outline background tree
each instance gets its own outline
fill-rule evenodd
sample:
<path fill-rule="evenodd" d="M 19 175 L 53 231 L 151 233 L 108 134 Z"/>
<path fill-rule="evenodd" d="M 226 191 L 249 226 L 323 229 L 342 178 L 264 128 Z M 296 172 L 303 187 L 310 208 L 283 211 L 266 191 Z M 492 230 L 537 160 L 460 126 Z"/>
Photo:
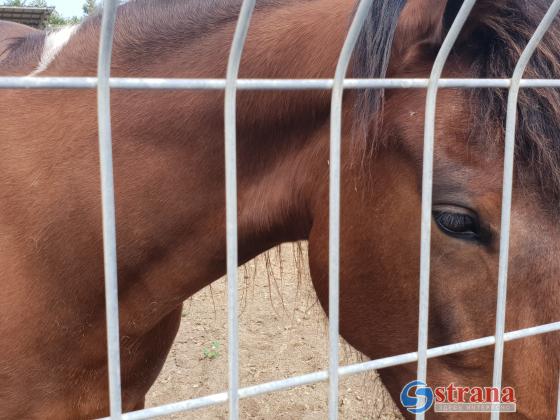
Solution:
<path fill-rule="evenodd" d="M 57 27 L 66 25 L 71 24 L 79 23 L 81 19 L 77 17 L 64 18 L 53 6 L 53 10 L 47 21 L 47 27 Z M 20 7 L 40 7 L 44 8 L 48 7 L 52 7 L 48 5 L 47 0 L 5 0 L 0 4 L 5 6 Z"/>
<path fill-rule="evenodd" d="M 82 7 L 82 9 L 85 16 L 90 15 L 96 12 L 98 7 L 96 0 L 86 0 L 86 1 Z"/>
<path fill-rule="evenodd" d="M 96 13 L 99 9 L 99 0 L 86 0 L 82 6 L 83 14 L 82 18 L 76 16 L 68 18 L 63 17 L 54 7 L 49 5 L 47 0 L 0 0 L 0 5 L 16 7 L 53 7 L 53 11 L 49 17 L 47 23 L 47 27 L 57 27 L 66 25 L 79 23 L 83 18 Z M 127 0 L 120 0 L 119 3 L 125 3 Z"/>
<path fill-rule="evenodd" d="M 5 0 L 2 5 L 7 6 L 20 7 L 25 6 L 26 0 Z"/>
<path fill-rule="evenodd" d="M 46 0 L 29 0 L 31 1 L 25 0 L 4 0 L 2 4 L 2 5 L 6 6 L 21 7 L 49 7 Z"/>

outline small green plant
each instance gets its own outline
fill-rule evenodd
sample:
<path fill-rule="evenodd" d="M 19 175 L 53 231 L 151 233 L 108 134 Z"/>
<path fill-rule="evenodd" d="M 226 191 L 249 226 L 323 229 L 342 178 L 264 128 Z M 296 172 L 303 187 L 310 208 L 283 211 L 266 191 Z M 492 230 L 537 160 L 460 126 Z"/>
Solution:
<path fill-rule="evenodd" d="M 203 351 L 203 357 L 206 359 L 212 360 L 217 358 L 220 354 L 220 343 L 217 341 L 213 341 L 211 344 L 210 348 L 204 348 Z"/>

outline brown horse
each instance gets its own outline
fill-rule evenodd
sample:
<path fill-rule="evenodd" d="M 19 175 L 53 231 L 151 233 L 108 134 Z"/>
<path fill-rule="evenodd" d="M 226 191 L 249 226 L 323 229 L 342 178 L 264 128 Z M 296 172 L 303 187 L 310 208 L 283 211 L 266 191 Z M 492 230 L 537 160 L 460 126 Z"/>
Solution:
<path fill-rule="evenodd" d="M 95 92 L 74 90 L 6 91 L 0 92 L 0 265 L 2 285 L 0 296 L 0 418 L 89 418 L 108 414 L 100 197 Z M 223 151 L 223 91 L 119 91 L 112 93 L 117 212 L 123 404 L 126 411 L 142 408 L 145 394 L 156 379 L 177 332 L 183 301 L 225 273 L 225 209 Z M 424 90 L 392 90 L 385 93 L 353 92 L 344 99 L 340 330 L 345 339 L 372 359 L 416 350 L 417 345 L 419 242 L 422 131 L 425 97 Z M 433 347 L 494 334 L 506 91 L 477 89 L 472 91 L 446 89 L 440 92 L 437 110 L 429 346 Z M 239 263 L 284 242 L 308 240 L 312 279 L 322 306 L 328 304 L 327 251 L 330 92 L 326 91 L 250 92 L 238 94 Z M 506 329 L 511 330 L 560 320 L 560 231 L 558 223 L 560 180 L 560 96 L 556 90 L 524 90 L 520 96 Z M 114 45 L 113 76 L 222 78 L 241 0 L 150 1 L 136 0 L 119 7 Z M 241 66 L 241 78 L 332 78 L 356 0 L 258 0 Z M 460 1 L 453 0 L 377 0 L 351 64 L 354 76 L 426 77 Z M 510 77 L 520 53 L 551 2 L 544 0 L 479 0 L 446 66 L 445 77 Z M 96 17 L 58 34 L 32 33 L 13 42 L 0 64 L 0 75 L 95 76 L 100 19 Z M 506 344 L 503 384 L 516 387 L 519 418 L 550 419 L 555 415 L 560 343 L 557 333 Z M 491 385 L 493 350 L 487 348 L 429 360 L 428 383 L 435 384 Z M 544 39 L 526 73 L 531 77 L 560 77 L 560 29 L 556 24 Z M 415 374 L 415 364 L 382 370 L 381 375 L 394 398 Z"/>

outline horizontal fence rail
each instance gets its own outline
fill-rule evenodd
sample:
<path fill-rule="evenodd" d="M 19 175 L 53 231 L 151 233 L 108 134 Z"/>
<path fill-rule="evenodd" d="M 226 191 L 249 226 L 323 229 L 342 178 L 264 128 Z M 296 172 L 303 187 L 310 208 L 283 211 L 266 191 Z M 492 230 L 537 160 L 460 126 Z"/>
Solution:
<path fill-rule="evenodd" d="M 167 79 L 157 78 L 109 78 L 109 85 L 111 89 L 122 89 L 139 90 L 143 89 L 160 90 L 225 90 L 226 84 L 226 79 L 176 78 Z M 97 78 L 91 77 L 8 77 L 2 76 L 0 80 L 0 89 L 95 89 L 98 83 Z M 237 79 L 236 84 L 237 90 L 332 90 L 334 83 L 334 79 Z M 349 78 L 344 80 L 343 89 L 427 89 L 430 79 L 420 78 L 359 79 L 358 79 Z M 511 79 L 483 79 L 461 78 L 447 79 L 443 78 L 438 81 L 438 88 L 472 89 L 477 88 L 494 88 L 509 89 L 511 85 Z M 520 88 L 560 88 L 560 79 L 523 79 L 520 83 Z"/>
<path fill-rule="evenodd" d="M 228 391 L 208 396 L 141 410 L 124 414 L 122 418 L 126 420 L 136 420 L 154 418 L 227 403 L 228 397 Z M 296 387 L 327 381 L 328 377 L 328 371 L 319 371 L 308 374 L 239 389 L 239 397 L 242 399 L 285 390 Z M 408 353 L 345 366 L 339 367 L 338 374 L 343 377 L 380 369 L 416 362 L 418 358 L 417 352 Z M 482 338 L 429 349 L 426 356 L 430 359 L 495 345 L 495 336 L 490 336 Z M 557 322 L 505 333 L 504 338 L 505 342 L 513 341 L 538 335 L 560 331 L 560 322 Z M 110 420 L 109 416 L 101 420 Z"/>
<path fill-rule="evenodd" d="M 523 53 L 512 77 L 503 79 L 441 78 L 446 60 L 476 0 L 465 0 L 446 38 L 435 62 L 430 78 L 359 79 L 345 78 L 354 46 L 372 5 L 372 0 L 360 0 L 341 53 L 333 79 L 238 79 L 238 72 L 244 45 L 256 0 L 243 0 L 230 52 L 226 79 L 110 78 L 111 58 L 117 0 L 104 0 L 97 77 L 0 77 L 0 89 L 97 89 L 103 225 L 110 409 L 111 419 L 147 419 L 222 404 L 228 403 L 230 419 L 237 420 L 239 416 L 239 399 L 251 397 L 329 380 L 329 419 L 334 420 L 338 417 L 338 381 L 340 376 L 354 375 L 373 370 L 418 362 L 418 380 L 426 381 L 428 359 L 490 346 L 495 347 L 493 385 L 501 387 L 504 342 L 560 331 L 560 321 L 505 333 L 505 314 L 516 114 L 519 89 L 560 88 L 560 79 L 522 79 L 525 68 L 533 52 L 560 10 L 560 0 L 554 1 Z M 110 108 L 111 89 L 126 90 L 221 90 L 225 92 L 225 158 L 228 302 L 228 391 L 221 393 L 123 414 L 121 396 L 115 209 Z M 257 90 L 330 90 L 332 94 L 330 150 L 329 239 L 329 369 L 239 389 L 237 283 L 238 247 L 237 239 L 236 106 L 237 92 Z M 425 128 L 421 239 L 419 325 L 418 351 L 341 367 L 338 360 L 339 318 L 339 260 L 342 97 L 345 89 L 427 89 Z M 509 97 L 506 130 L 502 217 L 496 327 L 496 335 L 428 349 L 428 324 L 431 214 L 432 204 L 435 108 L 438 89 L 471 89 L 476 88 L 509 89 Z M 494 412 L 491 419 L 499 419 L 499 412 Z M 558 400 L 558 416 L 560 420 L 560 394 Z M 424 414 L 418 414 L 417 419 L 424 419 Z"/>

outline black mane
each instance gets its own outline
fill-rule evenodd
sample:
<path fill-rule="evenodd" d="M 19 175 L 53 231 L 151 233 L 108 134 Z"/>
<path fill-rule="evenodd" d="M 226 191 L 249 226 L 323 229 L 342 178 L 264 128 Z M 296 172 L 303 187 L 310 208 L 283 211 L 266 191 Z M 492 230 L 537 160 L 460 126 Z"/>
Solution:
<path fill-rule="evenodd" d="M 477 78 L 510 78 L 522 52 L 552 2 L 551 0 L 482 0 L 477 3 L 465 27 L 463 36 L 457 43 L 449 61 L 470 62 L 469 76 Z M 516 176 L 521 185 L 537 187 L 545 202 L 557 210 L 560 203 L 560 90 L 548 88 L 544 89 L 521 89 L 519 98 L 516 140 Z M 387 75 L 389 53 L 398 17 L 404 5 L 405 0 L 376 0 L 355 52 L 354 78 L 381 78 Z M 478 89 L 470 90 L 474 127 L 479 127 L 472 137 L 486 143 L 481 146 L 489 148 L 504 144 L 508 89 Z M 560 77 L 560 27 L 556 21 L 539 45 L 525 73 L 524 78 L 552 79 Z M 365 140 L 376 136 L 372 131 L 378 130 L 384 97 L 382 90 L 371 90 L 358 93 L 356 110 L 357 118 L 357 142 L 362 149 L 370 147 L 372 142 Z M 457 12 L 457 3 L 450 1 L 445 18 L 451 22 Z"/>
<path fill-rule="evenodd" d="M 558 89 L 547 88 L 545 89 L 522 89 L 519 96 L 516 138 L 516 157 L 518 168 L 517 173 L 519 182 L 523 185 L 536 183 L 545 201 L 557 210 L 560 203 L 560 93 Z M 519 57 L 552 2 L 545 0 L 507 0 L 504 5 L 497 5 L 486 10 L 480 10 L 480 25 L 471 38 L 472 42 L 466 46 L 473 59 L 471 68 L 473 73 L 482 78 L 511 78 Z M 557 19 L 539 45 L 525 73 L 524 78 L 552 79 L 560 77 L 560 29 Z M 475 118 L 487 126 L 498 126 L 499 142 L 503 142 L 504 137 L 508 91 L 504 89 L 474 89 L 471 94 L 478 114 Z M 491 136 L 486 140 L 493 141 Z"/>

